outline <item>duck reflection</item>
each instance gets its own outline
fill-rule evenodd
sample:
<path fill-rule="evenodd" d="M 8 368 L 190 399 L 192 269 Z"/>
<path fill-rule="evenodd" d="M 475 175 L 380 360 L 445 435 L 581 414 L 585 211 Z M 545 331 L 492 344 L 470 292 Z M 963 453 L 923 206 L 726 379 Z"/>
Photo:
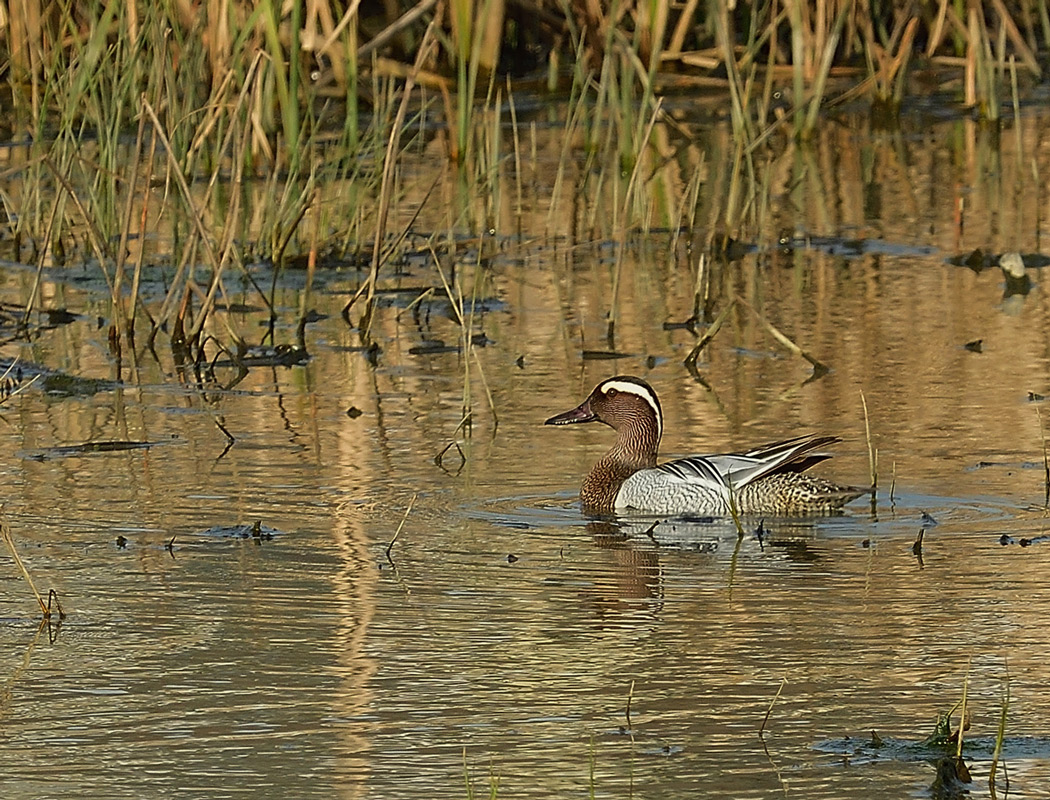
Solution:
<path fill-rule="evenodd" d="M 662 608 L 664 597 L 663 571 L 657 550 L 639 546 L 633 534 L 618 523 L 609 521 L 593 521 L 586 524 L 586 529 L 598 547 L 609 551 L 612 562 L 610 571 L 597 576 L 582 596 L 603 622 L 615 617 L 656 616 Z"/>
<path fill-rule="evenodd" d="M 731 521 L 713 518 L 594 520 L 586 524 L 586 529 L 596 546 L 609 552 L 612 562 L 610 571 L 595 576 L 581 595 L 594 609 L 598 617 L 604 622 L 615 616 L 637 619 L 641 615 L 648 619 L 660 612 L 665 598 L 665 574 L 661 559 L 662 554 L 690 552 L 712 556 L 722 549 L 732 551 L 733 560 L 745 548 L 776 556 L 785 563 L 808 565 L 819 563 L 822 558 L 821 548 L 814 546 L 814 520 L 810 518 L 776 520 L 773 524 L 761 520 L 745 524 L 745 534 L 741 537 Z"/>

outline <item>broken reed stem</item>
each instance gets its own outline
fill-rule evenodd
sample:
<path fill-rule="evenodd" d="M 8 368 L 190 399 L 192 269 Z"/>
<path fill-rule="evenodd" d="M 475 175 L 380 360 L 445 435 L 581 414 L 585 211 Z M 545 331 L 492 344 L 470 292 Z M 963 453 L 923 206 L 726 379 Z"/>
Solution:
<path fill-rule="evenodd" d="M 414 493 L 402 519 L 396 530 L 394 535 L 386 549 L 386 556 L 388 561 L 392 561 L 391 556 L 392 548 L 399 537 L 416 500 L 417 494 Z"/>
<path fill-rule="evenodd" d="M 1002 705 L 995 743 L 989 771 L 989 789 L 991 796 L 995 798 L 995 781 L 998 764 L 1001 754 L 1003 741 L 1005 737 L 1006 722 L 1010 701 L 1009 676 L 1008 665 L 1004 664 L 1007 668 L 1005 679 Z"/>
<path fill-rule="evenodd" d="M 772 711 L 774 704 L 781 694 L 783 689 L 787 682 L 786 678 L 782 678 L 782 682 L 770 704 L 764 717 L 758 733 L 761 738 L 764 734 L 764 731 L 767 723 Z"/>
<path fill-rule="evenodd" d="M 863 391 L 860 394 L 864 415 L 866 439 L 869 456 L 869 466 L 871 485 L 871 492 L 874 497 L 877 489 L 877 450 L 873 447 L 868 409 Z"/>
<path fill-rule="evenodd" d="M 891 481 L 889 493 L 889 501 L 892 506 L 894 502 L 895 485 L 896 477 L 896 465 L 894 460 L 891 467 Z"/>
<path fill-rule="evenodd" d="M 748 308 L 773 337 L 777 341 L 795 355 L 801 357 L 810 363 L 814 368 L 815 375 L 822 375 L 828 372 L 828 367 L 793 341 L 775 326 L 756 308 L 745 300 L 737 298 L 737 301 Z"/>
<path fill-rule="evenodd" d="M 735 298 L 731 300 L 710 325 L 687 356 L 684 362 L 687 366 L 691 365 L 695 367 L 695 365 L 700 353 L 703 349 L 714 337 L 717 333 L 727 317 L 736 302 Z"/>
<path fill-rule="evenodd" d="M 0 536 L 7 546 L 14 560 L 34 595 L 40 607 L 43 618 L 48 620 L 51 616 L 50 602 L 53 591 L 49 592 L 49 602 L 45 603 L 36 587 L 26 566 L 17 552 L 9 526 L 3 514 L 3 506 L 0 504 Z M 64 614 L 57 602 L 57 594 L 54 595 L 60 618 L 64 618 Z"/>

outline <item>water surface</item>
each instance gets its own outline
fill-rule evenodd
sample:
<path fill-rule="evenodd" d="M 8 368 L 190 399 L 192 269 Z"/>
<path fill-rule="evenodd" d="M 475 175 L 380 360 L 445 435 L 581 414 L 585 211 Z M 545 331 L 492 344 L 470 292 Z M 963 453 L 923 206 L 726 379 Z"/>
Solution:
<path fill-rule="evenodd" d="M 1028 293 L 1011 293 L 1001 271 L 952 264 L 973 251 L 1041 254 L 1042 162 L 1041 119 L 1032 115 L 1021 134 L 989 144 L 968 122 L 944 121 L 927 137 L 919 119 L 893 137 L 856 124 L 830 125 L 809 150 L 771 159 L 770 217 L 739 261 L 709 265 L 714 310 L 738 296 L 831 369 L 823 376 L 779 345 L 743 303 L 699 358 L 700 383 L 681 363 L 697 339 L 678 323 L 692 314 L 697 252 L 665 231 L 632 234 L 614 299 L 615 246 L 566 229 L 551 237 L 499 234 L 496 254 L 477 271 L 479 306 L 472 325 L 487 343 L 469 362 L 473 428 L 460 430 L 467 360 L 432 343 L 458 344 L 461 331 L 441 290 L 410 311 L 411 292 L 382 306 L 373 332 L 381 351 L 373 364 L 338 313 L 364 273 L 323 268 L 310 302 L 324 317 L 306 328 L 307 364 L 255 370 L 230 390 L 183 379 L 165 348 L 124 353 L 119 367 L 96 320 L 111 312 L 88 267 L 46 270 L 46 307 L 71 309 L 78 319 L 5 344 L 1 355 L 107 383 L 81 392 L 50 393 L 35 385 L 0 407 L 4 514 L 38 586 L 58 590 L 67 618 L 38 631 L 35 602 L 10 559 L 0 575 L 3 670 L 0 786 L 7 797 L 466 797 L 498 780 L 500 797 L 928 797 L 938 752 L 918 746 L 965 691 L 974 716 L 965 751 L 975 779 L 970 796 L 983 797 L 1005 690 L 1010 689 L 1004 755 L 1012 797 L 1044 797 L 1050 789 L 1050 698 L 1047 694 L 1047 558 L 1041 398 L 1050 391 L 1047 305 L 1042 268 L 1031 268 Z M 574 496 L 583 474 L 611 443 L 601 427 L 543 428 L 543 418 L 576 405 L 599 379 L 618 373 L 640 374 L 658 388 L 666 417 L 665 456 L 741 448 L 811 430 L 843 437 L 822 473 L 861 486 L 869 475 L 862 391 L 881 476 L 875 508 L 861 498 L 839 518 L 749 521 L 741 538 L 729 524 L 643 520 L 613 528 L 584 518 Z M 712 166 L 698 218 L 718 202 L 718 162 L 728 133 L 715 129 L 703 145 Z M 159 443 L 145 450 L 68 454 L 51 448 L 121 438 Z M 441 285 L 423 259 L 407 263 L 386 288 Z M 2 300 L 25 304 L 33 272 L 12 268 L 3 272 Z M 260 340 L 264 313 L 228 313 L 228 323 L 249 341 Z M 281 319 L 294 318 L 300 289 L 292 279 L 281 294 Z M 536 188 L 524 211 L 545 220 L 549 195 Z M 583 359 L 583 351 L 615 349 L 619 359 Z M 475 273 L 465 264 L 460 277 L 470 294 Z M 614 342 L 605 340 L 610 307 L 616 319 Z M 920 558 L 912 549 L 920 528 L 927 529 Z"/>

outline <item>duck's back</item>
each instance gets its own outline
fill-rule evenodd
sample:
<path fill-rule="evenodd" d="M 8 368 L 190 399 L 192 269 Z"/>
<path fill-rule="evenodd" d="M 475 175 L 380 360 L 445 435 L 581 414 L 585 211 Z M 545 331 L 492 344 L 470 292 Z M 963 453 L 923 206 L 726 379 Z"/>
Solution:
<path fill-rule="evenodd" d="M 805 463 L 792 463 L 790 459 L 778 466 L 781 471 L 769 471 L 771 465 L 764 448 L 751 453 L 692 457 L 669 462 L 654 468 L 639 470 L 625 480 L 616 495 L 616 509 L 637 509 L 659 514 L 695 514 L 724 516 L 732 513 L 733 507 L 739 514 L 821 514 L 834 512 L 863 492 L 852 487 L 841 486 L 825 479 L 798 471 Z"/>

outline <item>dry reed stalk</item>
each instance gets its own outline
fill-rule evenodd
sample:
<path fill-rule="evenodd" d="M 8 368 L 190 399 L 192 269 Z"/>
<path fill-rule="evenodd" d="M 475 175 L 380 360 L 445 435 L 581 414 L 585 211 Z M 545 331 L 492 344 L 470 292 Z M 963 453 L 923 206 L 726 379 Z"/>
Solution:
<path fill-rule="evenodd" d="M 371 53 L 384 46 L 402 31 L 420 19 L 437 5 L 437 0 L 422 0 L 357 50 L 357 61 L 361 62 L 368 58 Z"/>
<path fill-rule="evenodd" d="M 408 106 L 408 102 L 415 84 L 415 76 L 429 57 L 435 42 L 435 27 L 439 18 L 435 18 L 428 27 L 422 42 L 411 74 L 407 77 L 398 109 L 387 141 L 383 164 L 371 267 L 367 280 L 366 307 L 360 326 L 361 333 L 365 339 L 369 338 L 374 309 L 376 285 L 381 264 L 381 256 L 391 202 L 397 147 Z M 348 314 L 351 303 L 344 307 L 344 317 Z"/>
<path fill-rule="evenodd" d="M 151 323 L 155 322 L 145 304 L 139 302 L 139 291 L 141 283 L 142 270 L 145 259 L 145 246 L 149 204 L 144 196 L 140 211 L 138 233 L 139 257 L 136 261 L 132 282 L 131 293 L 133 300 L 127 330 L 129 339 L 134 340 L 135 322 L 139 306 Z M 150 149 L 145 163 L 153 165 L 156 151 L 157 137 L 155 130 L 151 130 Z"/>
<path fill-rule="evenodd" d="M 718 0 L 717 7 L 713 13 L 717 45 L 721 53 L 721 57 L 727 72 L 727 82 L 730 95 L 731 111 L 734 133 L 746 143 L 751 141 L 755 135 L 750 116 L 747 112 L 743 86 L 736 59 L 735 43 L 731 27 L 731 17 L 728 0 Z"/>
<path fill-rule="evenodd" d="M 42 282 L 43 270 L 48 256 L 48 247 L 40 248 L 33 284 L 26 305 L 22 323 L 23 327 L 28 326 L 30 317 L 40 293 L 40 287 Z M 54 198 L 44 230 L 44 241 L 50 243 L 62 205 L 63 197 L 62 192 L 57 192 Z"/>
<path fill-rule="evenodd" d="M 632 725 L 631 720 L 631 708 L 635 684 L 635 680 L 632 679 L 629 689 L 626 705 L 625 713 L 625 717 L 628 729 L 630 729 Z"/>
<path fill-rule="evenodd" d="M 873 447 L 868 410 L 864 393 L 860 392 L 865 423 L 866 440 L 869 454 L 869 468 L 871 483 L 871 492 L 873 499 L 877 489 L 877 450 Z"/>
<path fill-rule="evenodd" d="M 1012 54 L 1009 58 L 1009 67 L 1014 125 L 1016 157 L 1019 167 L 1023 162 L 1023 141 L 1021 125 L 1019 93 L 1018 88 L 1016 62 L 1015 58 Z"/>
<path fill-rule="evenodd" d="M 1040 408 L 1036 406 L 1037 421 L 1039 426 L 1042 444 L 1042 448 L 1044 471 L 1044 508 L 1050 508 L 1050 453 L 1048 453 L 1047 440 L 1044 427 L 1042 422 Z"/>
<path fill-rule="evenodd" d="M 143 140 L 146 118 L 140 113 L 132 166 L 132 173 L 127 185 L 127 197 L 117 250 L 114 271 L 113 291 L 111 296 L 114 319 L 113 324 L 128 337 L 129 344 L 133 344 L 131 340 L 132 332 L 129 314 L 122 301 L 121 292 L 134 206 L 141 162 Z M 137 296 L 133 292 L 131 298 L 132 310 L 136 304 Z M 138 260 L 140 265 L 142 260 L 141 255 Z"/>
<path fill-rule="evenodd" d="M 414 493 L 398 526 L 393 537 L 386 548 L 386 558 L 392 563 L 391 553 L 393 547 L 400 535 L 415 503 L 417 493 Z"/>
<path fill-rule="evenodd" d="M 774 697 L 771 701 L 763 720 L 759 730 L 759 737 L 763 736 L 765 728 L 772 711 L 774 704 L 781 694 L 783 689 L 787 682 L 787 678 L 782 678 L 782 681 Z"/>
<path fill-rule="evenodd" d="M 714 337 L 718 332 L 730 312 L 736 303 L 736 299 L 730 299 L 729 303 L 725 307 L 713 321 L 687 356 L 684 362 L 687 367 L 692 366 L 695 370 L 695 365 L 700 353 L 703 349 Z"/>
<path fill-rule="evenodd" d="M 524 206 L 523 202 L 521 146 L 516 108 L 510 77 L 508 74 L 506 81 L 506 85 L 512 133 L 515 181 L 515 230 L 519 240 L 523 236 L 522 222 Z"/>
<path fill-rule="evenodd" d="M 834 55 L 847 17 L 852 8 L 852 3 L 843 3 L 834 23 L 832 30 L 825 40 L 818 43 L 821 60 L 814 79 L 812 96 L 809 101 L 809 106 L 803 126 L 803 134 L 808 136 L 815 130 L 818 116 L 823 100 L 827 80 L 832 64 Z M 817 7 L 823 8 L 822 1 Z"/>
<path fill-rule="evenodd" d="M 957 740 L 956 741 L 956 758 L 960 760 L 963 747 L 964 738 L 964 734 L 967 727 L 969 713 L 968 704 L 968 687 L 972 655 L 968 662 L 967 671 L 964 680 L 963 692 L 960 707 L 960 717 Z"/>
<path fill-rule="evenodd" d="M 818 359 L 796 344 L 769 321 L 766 317 L 747 301 L 737 297 L 738 302 L 747 307 L 774 339 L 795 355 L 801 357 L 813 366 L 815 374 L 825 374 L 829 368 Z"/>
<path fill-rule="evenodd" d="M 34 595 L 39 605 L 44 619 L 49 619 L 52 614 L 49 604 L 45 602 L 36 587 L 29 572 L 16 549 L 11 531 L 3 512 L 3 505 L 0 503 L 0 536 L 7 546 L 14 560 Z M 60 619 L 65 616 L 57 602 L 57 594 L 55 597 Z M 51 598 L 51 593 L 49 593 L 49 602 Z"/>
<path fill-rule="evenodd" d="M 213 276 L 207 295 L 208 302 L 213 301 L 225 264 L 229 257 L 232 246 L 232 238 L 227 240 L 227 246 L 220 257 L 206 230 L 201 212 L 197 207 L 189 188 L 187 181 L 175 159 L 171 144 L 149 100 L 143 97 L 141 101 L 145 111 L 149 116 L 167 155 L 171 168 L 171 172 L 174 176 L 190 213 L 199 242 L 204 245 L 205 254 L 211 264 Z M 193 327 L 194 334 L 199 333 L 211 308 L 202 308 L 199 317 Z M 232 339 L 239 340 L 232 328 L 227 317 L 223 316 L 223 321 Z M 232 214 L 227 223 L 227 232 L 232 231 Z M 187 337 L 186 342 L 193 341 L 194 335 Z"/>

